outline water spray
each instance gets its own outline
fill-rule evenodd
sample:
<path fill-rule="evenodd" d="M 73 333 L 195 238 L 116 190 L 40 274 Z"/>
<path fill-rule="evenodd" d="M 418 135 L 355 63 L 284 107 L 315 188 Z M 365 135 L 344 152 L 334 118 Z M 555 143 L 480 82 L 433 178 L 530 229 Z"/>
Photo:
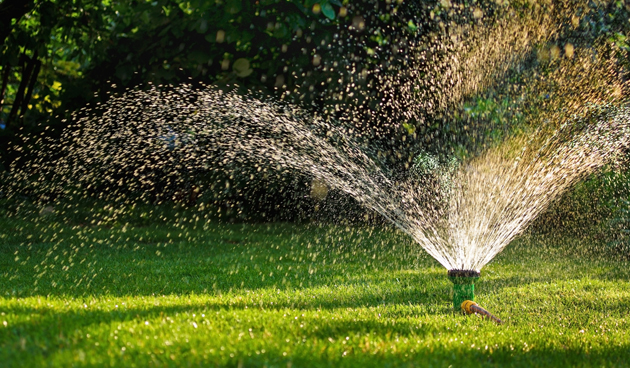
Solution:
<path fill-rule="evenodd" d="M 468 314 L 477 314 L 485 316 L 487 318 L 492 320 L 498 324 L 503 324 L 502 320 L 492 314 L 485 309 L 481 307 L 473 301 L 469 300 L 465 300 L 461 305 L 461 310 Z"/>

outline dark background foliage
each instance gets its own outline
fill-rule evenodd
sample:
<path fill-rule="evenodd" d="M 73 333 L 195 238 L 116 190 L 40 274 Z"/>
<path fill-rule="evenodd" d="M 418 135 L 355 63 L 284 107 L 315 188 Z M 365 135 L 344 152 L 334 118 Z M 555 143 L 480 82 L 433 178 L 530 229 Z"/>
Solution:
<path fill-rule="evenodd" d="M 403 121 L 396 111 L 384 111 L 372 101 L 385 101 L 392 96 L 378 96 L 379 77 L 362 75 L 362 70 L 379 70 L 383 73 L 397 73 L 408 60 L 404 55 L 406 45 L 424 43 L 428 35 L 440 29 L 439 1 L 361 0 L 188 0 L 1 0 L 0 6 L 0 170 L 27 163 L 39 137 L 56 137 L 65 126 L 69 114 L 84 106 L 107 100 L 111 94 L 119 94 L 130 88 L 189 83 L 198 86 L 212 84 L 224 89 L 250 90 L 301 105 L 306 109 L 346 119 L 344 123 L 361 125 L 375 145 L 393 161 L 409 162 L 399 157 L 412 157 L 421 149 L 435 150 L 429 137 L 458 135 L 457 128 L 443 116 L 427 116 L 426 121 Z M 236 187 L 211 193 L 194 193 L 195 183 L 188 182 L 183 188 L 170 188 L 162 198 L 193 203 L 204 198 L 214 201 L 217 205 L 252 212 L 243 218 L 287 219 L 309 217 L 316 207 L 324 210 L 336 206 L 307 199 L 310 178 L 295 174 L 281 174 L 256 187 Z M 628 50 L 629 8 L 621 1 L 593 2 L 578 34 L 566 33 L 563 37 L 602 39 Z M 467 102 L 466 118 L 503 127 L 504 120 L 518 121 L 518 114 L 509 111 L 509 101 L 483 96 Z M 456 1 L 466 10 L 472 3 L 483 8 L 485 16 L 491 21 L 498 2 Z M 347 212 L 360 219 L 365 216 L 351 200 L 343 199 Z M 348 95 L 345 85 L 354 84 L 354 95 Z M 340 105 L 353 114 L 337 115 Z M 465 10 L 461 22 L 471 21 Z M 340 196 L 332 192 L 328 201 Z"/>

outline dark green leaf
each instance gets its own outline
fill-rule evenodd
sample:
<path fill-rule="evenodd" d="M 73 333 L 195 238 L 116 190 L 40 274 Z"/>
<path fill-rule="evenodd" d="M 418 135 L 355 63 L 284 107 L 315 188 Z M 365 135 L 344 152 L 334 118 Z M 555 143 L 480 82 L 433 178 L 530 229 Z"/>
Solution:
<path fill-rule="evenodd" d="M 328 18 L 332 20 L 336 19 L 335 18 L 335 11 L 331 4 L 327 2 L 322 2 L 321 6 L 321 10 L 324 15 Z"/>
<path fill-rule="evenodd" d="M 241 0 L 227 0 L 226 3 L 225 8 L 227 12 L 231 14 L 235 14 L 241 11 L 242 9 L 242 5 Z"/>

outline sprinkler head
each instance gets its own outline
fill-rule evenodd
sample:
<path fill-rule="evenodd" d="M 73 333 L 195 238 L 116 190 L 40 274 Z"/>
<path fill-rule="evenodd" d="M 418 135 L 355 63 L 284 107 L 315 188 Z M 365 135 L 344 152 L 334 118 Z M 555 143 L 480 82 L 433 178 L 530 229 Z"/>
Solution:
<path fill-rule="evenodd" d="M 480 277 L 480 272 L 473 270 L 469 270 L 451 269 L 453 270 L 448 270 L 448 274 L 449 278 L 458 277 Z"/>
<path fill-rule="evenodd" d="M 454 284 L 453 295 L 453 306 L 455 311 L 461 311 L 461 306 L 464 301 L 469 300 L 474 301 L 474 281 L 480 276 L 480 272 L 473 270 L 464 270 L 454 269 L 448 271 L 449 280 Z"/>

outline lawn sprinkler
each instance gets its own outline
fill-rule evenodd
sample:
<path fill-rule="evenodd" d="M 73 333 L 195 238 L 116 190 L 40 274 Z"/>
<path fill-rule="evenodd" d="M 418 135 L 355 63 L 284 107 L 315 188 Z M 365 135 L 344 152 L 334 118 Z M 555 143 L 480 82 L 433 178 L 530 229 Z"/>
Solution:
<path fill-rule="evenodd" d="M 478 314 L 486 317 L 500 324 L 503 322 L 501 320 L 474 302 L 474 283 L 480 276 L 480 272 L 473 270 L 464 270 L 454 269 L 448 271 L 449 280 L 454 284 L 453 301 L 453 306 L 455 311 L 461 311 L 467 314 Z"/>
<path fill-rule="evenodd" d="M 494 321 L 498 324 L 502 324 L 502 321 L 497 317 L 492 314 L 483 308 L 473 301 L 469 300 L 465 300 L 461 305 L 461 310 L 468 314 L 478 314 L 483 316 Z"/>
<path fill-rule="evenodd" d="M 455 311 L 460 310 L 463 302 L 467 300 L 474 301 L 474 282 L 480 277 L 480 272 L 473 270 L 465 270 L 453 269 L 448 271 L 449 280 L 454 284 L 453 293 L 453 306 Z"/>

